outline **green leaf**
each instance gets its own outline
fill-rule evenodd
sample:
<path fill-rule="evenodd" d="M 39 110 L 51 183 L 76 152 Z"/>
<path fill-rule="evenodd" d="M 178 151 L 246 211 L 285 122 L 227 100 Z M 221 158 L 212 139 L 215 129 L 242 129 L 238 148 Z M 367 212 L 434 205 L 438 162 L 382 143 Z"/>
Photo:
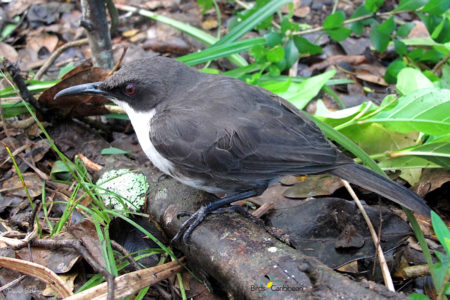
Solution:
<path fill-rule="evenodd" d="M 425 6 L 422 11 L 434 15 L 438 15 L 443 14 L 449 9 L 450 5 L 450 1 L 446 0 L 430 0 Z"/>
<path fill-rule="evenodd" d="M 187 34 L 192 36 L 201 42 L 208 46 L 211 46 L 219 40 L 217 38 L 195 27 L 189 25 L 183 22 L 161 15 L 156 14 L 150 11 L 138 8 L 132 6 L 122 5 L 116 7 L 122 10 L 137 13 L 141 15 L 155 20 L 164 24 L 166 24 L 183 32 Z M 245 59 L 238 55 L 233 55 L 230 57 L 230 61 L 237 66 L 242 67 L 248 64 Z"/>
<path fill-rule="evenodd" d="M 385 77 L 384 76 L 385 81 L 392 84 L 393 83 L 397 83 L 398 74 L 399 74 L 401 70 L 407 66 L 407 64 L 401 59 L 397 59 L 390 64 L 386 70 Z"/>
<path fill-rule="evenodd" d="M 53 81 L 44 81 L 28 80 L 24 82 L 28 85 L 27 86 L 28 90 L 33 93 L 35 93 L 40 92 L 53 86 L 57 83 L 59 82 L 59 80 Z M 2 98 L 7 97 L 14 96 L 18 95 L 16 93 L 17 87 L 13 88 L 11 86 L 0 91 L 0 97 Z"/>
<path fill-rule="evenodd" d="M 101 154 L 104 155 L 117 155 L 130 154 L 130 152 L 117 148 L 113 147 L 108 147 L 110 148 L 106 148 L 102 149 Z"/>
<path fill-rule="evenodd" d="M 448 63 L 444 65 L 442 69 L 441 83 L 441 87 L 443 88 L 450 89 L 450 63 Z"/>
<path fill-rule="evenodd" d="M 207 11 L 212 8 L 213 4 L 213 0 L 197 0 L 198 7 L 199 6 L 203 8 L 202 10 L 202 14 L 203 14 Z"/>
<path fill-rule="evenodd" d="M 27 108 L 24 106 L 22 102 L 16 103 L 3 103 L 2 101 L 1 105 L 3 114 L 5 119 L 14 117 L 28 112 Z"/>
<path fill-rule="evenodd" d="M 314 117 L 312 119 L 315 123 L 325 134 L 328 138 L 336 142 L 347 150 L 354 154 L 356 157 L 360 158 L 364 165 L 365 165 L 374 171 L 379 173 L 379 174 L 387 177 L 386 175 L 370 156 L 366 153 L 351 140 L 347 137 L 329 125 L 325 123 Z"/>
<path fill-rule="evenodd" d="M 285 65 L 285 69 L 287 69 L 291 67 L 299 58 L 299 52 L 295 45 L 294 41 L 292 39 L 288 41 L 288 42 L 284 48 L 284 52 L 285 54 L 283 60 Z"/>
<path fill-rule="evenodd" d="M 434 143 L 429 143 L 417 146 L 411 147 L 405 150 L 398 151 L 391 155 L 394 157 L 414 155 L 427 159 L 448 169 L 450 169 L 450 142 L 432 142 Z"/>
<path fill-rule="evenodd" d="M 408 36 L 411 31 L 416 25 L 415 23 L 405 23 L 398 28 L 397 32 L 397 36 L 404 37 Z"/>
<path fill-rule="evenodd" d="M 71 172 L 76 169 L 76 165 L 70 162 L 65 162 L 61 160 L 56 160 L 58 161 L 55 161 L 52 167 L 50 174 L 51 177 L 54 178 L 61 180 L 68 180 L 72 177 Z"/>
<path fill-rule="evenodd" d="M 407 46 L 402 42 L 398 40 L 394 40 L 394 45 L 396 52 L 400 55 L 406 55 L 408 51 Z"/>
<path fill-rule="evenodd" d="M 356 35 L 361 35 L 363 32 L 364 25 L 367 25 L 374 21 L 373 17 L 368 19 L 350 23 L 350 27 L 351 29 Z M 365 5 L 360 5 L 351 16 L 350 18 L 352 19 L 363 16 L 370 15 L 372 14 L 370 10 L 367 9 Z"/>
<path fill-rule="evenodd" d="M 375 122 L 383 124 L 386 128 L 401 132 L 420 131 L 427 134 L 434 135 L 441 135 L 450 133 L 450 118 L 448 113 L 450 110 L 450 90 L 434 88 L 430 89 L 420 89 L 399 98 L 396 106 L 389 110 L 384 110 L 369 119 L 358 121 L 359 124 Z"/>
<path fill-rule="evenodd" d="M 387 170 L 412 169 L 418 169 L 429 168 L 440 168 L 441 166 L 421 157 L 415 156 L 403 156 L 399 157 L 396 157 L 382 160 L 378 163 L 379 167 L 386 171 Z"/>
<path fill-rule="evenodd" d="M 282 43 L 284 37 L 281 33 L 277 32 L 270 32 L 264 35 L 264 37 L 269 47 L 273 47 L 277 45 Z"/>
<path fill-rule="evenodd" d="M 303 109 L 319 92 L 324 84 L 331 78 L 335 75 L 336 71 L 334 70 L 330 70 L 324 73 L 307 79 L 299 84 L 292 83 L 289 89 L 284 93 L 279 95 L 289 101 L 299 109 Z"/>
<path fill-rule="evenodd" d="M 418 132 L 402 133 L 385 128 L 382 124 L 376 123 L 371 123 L 369 124 L 365 124 L 349 126 L 339 131 L 351 139 L 366 152 L 371 155 L 376 154 L 396 151 L 414 145 L 418 137 Z"/>
<path fill-rule="evenodd" d="M 193 66 L 205 62 L 229 56 L 238 53 L 246 51 L 253 47 L 266 45 L 266 40 L 262 37 L 235 42 L 230 44 L 217 46 L 204 49 L 204 50 L 190 54 L 177 58 L 177 60 L 185 63 L 190 66 Z"/>
<path fill-rule="evenodd" d="M 387 35 L 391 35 L 394 31 L 396 27 L 396 23 L 394 22 L 394 18 L 392 15 L 391 17 L 382 23 L 378 28 L 379 31 Z"/>
<path fill-rule="evenodd" d="M 70 62 L 60 69 L 59 73 L 58 78 L 61 78 L 66 74 L 75 68 L 74 62 L 70 61 L 72 62 Z"/>
<path fill-rule="evenodd" d="M 16 28 L 17 28 L 18 24 L 6 24 L 1 32 L 0 38 L 0 42 L 1 41 L 5 40 L 8 36 L 12 34 Z"/>
<path fill-rule="evenodd" d="M 366 0 L 365 3 L 365 8 L 369 11 L 373 13 L 377 12 L 379 8 L 383 5 L 384 1 L 385 0 Z"/>
<path fill-rule="evenodd" d="M 390 35 L 383 32 L 379 30 L 380 25 L 376 24 L 374 24 L 370 33 L 370 38 L 371 42 L 374 47 L 378 52 L 382 53 L 387 49 L 390 39 Z"/>
<path fill-rule="evenodd" d="M 401 0 L 397 8 L 392 11 L 394 12 L 404 10 L 413 11 L 423 6 L 428 3 L 429 0 Z"/>
<path fill-rule="evenodd" d="M 256 11 L 249 17 L 230 30 L 231 31 L 213 46 L 216 46 L 230 43 L 238 39 L 251 30 L 257 25 L 273 14 L 277 11 L 284 5 L 292 1 L 290 0 L 272 0 Z"/>
<path fill-rule="evenodd" d="M 431 219 L 433 228 L 436 235 L 448 256 L 450 256 L 450 232 L 448 228 L 441 218 L 433 211 L 431 213 Z"/>
<path fill-rule="evenodd" d="M 343 27 L 335 29 L 327 29 L 326 31 L 332 39 L 338 42 L 345 40 L 348 36 L 349 37 L 352 32 L 350 29 Z"/>
<path fill-rule="evenodd" d="M 283 58 L 285 54 L 285 52 L 284 48 L 280 45 L 278 45 L 273 48 L 268 50 L 266 53 L 266 57 L 267 61 L 274 63 L 280 62 Z"/>
<path fill-rule="evenodd" d="M 403 68 L 399 73 L 397 79 L 397 84 L 396 88 L 399 93 L 403 95 L 407 95 L 414 91 L 419 89 L 430 88 L 434 87 L 433 83 L 424 75 L 422 73 L 420 70 L 411 68 Z"/>
<path fill-rule="evenodd" d="M 324 29 L 328 30 L 329 29 L 338 29 L 342 26 L 345 19 L 345 13 L 342 11 L 338 11 L 333 14 L 326 17 L 323 24 Z"/>
<path fill-rule="evenodd" d="M 437 51 L 432 49 L 428 50 L 424 49 L 415 49 L 411 51 L 406 55 L 410 58 L 410 59 L 416 62 L 423 62 L 428 61 L 434 63 L 436 63 L 442 59 L 442 55 L 441 53 Z"/>
<path fill-rule="evenodd" d="M 308 40 L 302 37 L 298 36 L 294 36 L 293 40 L 294 40 L 295 45 L 300 53 L 305 54 L 315 55 L 316 54 L 322 53 L 322 48 L 319 46 L 309 42 Z"/>
<path fill-rule="evenodd" d="M 423 294 L 415 293 L 411 293 L 413 294 L 408 295 L 408 298 L 411 300 L 430 300 L 430 298 Z"/>

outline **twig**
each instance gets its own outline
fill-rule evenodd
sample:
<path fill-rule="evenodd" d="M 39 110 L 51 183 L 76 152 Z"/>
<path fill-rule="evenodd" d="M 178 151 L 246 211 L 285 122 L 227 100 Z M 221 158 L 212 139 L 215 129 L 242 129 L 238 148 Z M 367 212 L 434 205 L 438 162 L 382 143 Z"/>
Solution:
<path fill-rule="evenodd" d="M 124 259 L 125 258 L 128 261 L 133 268 L 133 269 L 137 270 L 141 270 L 142 269 L 139 265 L 134 259 L 132 255 L 130 254 L 128 250 L 127 250 L 121 245 L 115 241 L 113 240 L 111 240 L 111 244 L 112 248 L 116 250 L 122 254 Z"/>
<path fill-rule="evenodd" d="M 17 89 L 10 81 L 6 76 L 4 77 L 11 85 L 15 91 L 19 93 L 21 97 L 24 101 L 29 103 L 39 112 L 46 117 L 48 110 L 40 105 L 38 101 L 31 93 L 28 89 L 25 81 L 20 74 L 20 71 L 18 67 L 5 58 L 4 57 L 2 65 L 2 69 L 5 69 L 10 75 L 13 81 L 17 85 Z"/>
<path fill-rule="evenodd" d="M 72 47 L 75 47 L 84 45 L 88 43 L 88 38 L 83 38 L 85 39 L 82 39 L 66 43 L 55 51 L 38 71 L 34 77 L 35 80 L 40 80 L 42 76 L 54 62 L 64 51 Z"/>
<path fill-rule="evenodd" d="M 382 271 L 383 278 L 386 286 L 390 291 L 395 291 L 391 275 L 390 274 L 385 257 L 375 230 L 364 208 L 349 183 L 345 180 L 341 179 L 343 183 L 354 200 L 357 206 L 360 210 L 367 224 L 373 240 L 375 245 L 376 250 L 378 254 L 380 266 Z"/>
<path fill-rule="evenodd" d="M 431 71 L 432 72 L 436 74 L 440 69 L 450 58 L 450 54 L 448 54 L 448 55 L 436 64 Z"/>
<path fill-rule="evenodd" d="M 336 11 L 339 4 L 339 0 L 334 0 L 334 4 L 332 9 L 331 14 L 334 14 Z"/>

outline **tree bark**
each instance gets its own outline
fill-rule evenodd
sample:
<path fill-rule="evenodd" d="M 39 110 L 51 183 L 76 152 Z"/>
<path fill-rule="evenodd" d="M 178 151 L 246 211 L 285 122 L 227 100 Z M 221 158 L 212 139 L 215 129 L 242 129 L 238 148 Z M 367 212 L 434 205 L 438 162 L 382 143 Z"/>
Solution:
<path fill-rule="evenodd" d="M 105 0 L 82 0 L 81 2 L 83 19 L 81 24 L 86 30 L 94 66 L 103 67 L 108 69 L 112 69 L 114 65 L 112 51 L 111 39 L 106 16 Z"/>

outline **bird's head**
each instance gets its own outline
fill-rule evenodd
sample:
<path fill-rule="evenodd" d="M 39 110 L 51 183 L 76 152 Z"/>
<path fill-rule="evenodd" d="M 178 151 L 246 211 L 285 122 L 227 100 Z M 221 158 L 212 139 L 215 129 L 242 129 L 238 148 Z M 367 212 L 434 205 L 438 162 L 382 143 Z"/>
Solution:
<path fill-rule="evenodd" d="M 134 111 L 143 112 L 149 111 L 168 97 L 172 89 L 178 86 L 173 82 L 177 80 L 180 68 L 186 72 L 191 72 L 190 68 L 181 63 L 164 57 L 155 56 L 147 58 L 136 60 L 125 65 L 111 76 L 104 81 L 84 84 L 73 86 L 62 90 L 55 95 L 55 99 L 68 96 L 87 95 L 103 96 L 121 107 L 131 107 Z"/>

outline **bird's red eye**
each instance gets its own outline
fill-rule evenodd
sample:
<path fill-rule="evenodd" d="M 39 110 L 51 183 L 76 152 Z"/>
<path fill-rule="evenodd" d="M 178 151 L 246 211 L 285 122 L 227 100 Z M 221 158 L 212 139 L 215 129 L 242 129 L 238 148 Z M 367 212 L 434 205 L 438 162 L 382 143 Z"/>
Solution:
<path fill-rule="evenodd" d="M 134 84 L 128 84 L 126 85 L 124 90 L 127 95 L 131 96 L 135 94 L 136 92 L 136 88 Z"/>

